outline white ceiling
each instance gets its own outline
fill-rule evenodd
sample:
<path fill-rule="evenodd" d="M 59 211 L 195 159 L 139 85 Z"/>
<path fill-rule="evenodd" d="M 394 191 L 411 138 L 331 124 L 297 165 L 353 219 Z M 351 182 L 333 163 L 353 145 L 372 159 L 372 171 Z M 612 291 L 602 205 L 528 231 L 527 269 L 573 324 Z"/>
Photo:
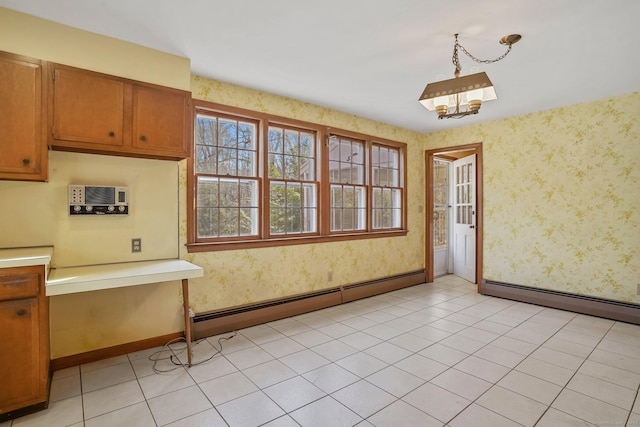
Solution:
<path fill-rule="evenodd" d="M 640 24 L 640 1 L 633 0 L 360 0 L 0 0 L 0 6 L 57 22 L 190 58 L 192 73 L 304 101 L 421 132 L 429 132 L 574 104 L 640 90 Z M 478 115 L 459 119 L 439 120 L 416 101 L 428 82 L 453 77 L 452 52 L 455 33 L 460 33 L 460 43 L 476 57 L 491 60 L 506 51 L 498 42 L 503 35 L 518 33 L 524 37 L 504 60 L 488 65 L 476 63 L 461 53 L 462 75 L 485 70 L 496 87 L 498 100 L 485 103 Z"/>

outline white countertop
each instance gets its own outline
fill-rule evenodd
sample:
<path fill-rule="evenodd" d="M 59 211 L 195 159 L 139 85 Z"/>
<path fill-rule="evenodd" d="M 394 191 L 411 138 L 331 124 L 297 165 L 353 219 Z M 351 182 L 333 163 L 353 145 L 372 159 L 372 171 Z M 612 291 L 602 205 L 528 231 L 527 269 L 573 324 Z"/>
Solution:
<path fill-rule="evenodd" d="M 177 259 L 132 262 L 75 267 L 55 268 L 50 270 L 46 283 L 46 295 L 51 296 L 139 285 L 194 278 L 203 276 L 203 268 L 185 261 Z"/>
<path fill-rule="evenodd" d="M 14 248 L 0 249 L 0 268 L 22 267 L 27 266 L 42 265 L 46 265 L 50 264 L 53 253 L 53 247 L 49 246 L 44 247 Z"/>

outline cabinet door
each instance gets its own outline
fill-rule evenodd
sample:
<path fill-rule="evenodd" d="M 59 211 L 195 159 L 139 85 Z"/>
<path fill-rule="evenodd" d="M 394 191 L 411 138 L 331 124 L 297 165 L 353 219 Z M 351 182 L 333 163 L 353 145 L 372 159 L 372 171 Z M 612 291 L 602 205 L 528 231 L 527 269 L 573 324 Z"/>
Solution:
<path fill-rule="evenodd" d="M 99 149 L 103 146 L 119 147 L 123 145 L 125 138 L 124 119 L 125 83 L 102 74 L 56 65 L 53 75 L 53 138 L 52 145 L 60 147 L 93 148 Z"/>
<path fill-rule="evenodd" d="M 46 109 L 43 105 L 43 63 L 38 60 L 0 52 L 0 179 L 47 181 L 47 150 L 45 133 Z"/>
<path fill-rule="evenodd" d="M 8 412 L 12 410 L 37 403 L 45 399 L 41 389 L 41 377 L 46 374 L 41 369 L 39 349 L 40 347 L 38 301 L 37 297 L 27 299 L 0 302 L 0 366 L 0 376 L 2 384 L 0 388 L 0 413 Z"/>
<path fill-rule="evenodd" d="M 133 133 L 132 146 L 138 151 L 151 154 L 156 154 L 160 157 L 170 157 L 183 158 L 188 157 L 189 152 L 188 145 L 190 93 L 181 91 L 175 91 L 165 88 L 159 89 L 143 86 L 133 85 Z"/>

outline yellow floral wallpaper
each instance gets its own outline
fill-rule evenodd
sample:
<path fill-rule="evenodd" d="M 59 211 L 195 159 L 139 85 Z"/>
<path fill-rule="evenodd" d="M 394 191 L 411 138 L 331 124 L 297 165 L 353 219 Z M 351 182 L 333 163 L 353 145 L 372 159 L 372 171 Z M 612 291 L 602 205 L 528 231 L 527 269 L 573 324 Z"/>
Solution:
<path fill-rule="evenodd" d="M 260 301 L 399 274 L 422 269 L 424 265 L 424 215 L 422 210 L 424 185 L 423 135 L 414 132 L 333 110 L 193 75 L 191 91 L 194 98 L 349 130 L 407 143 L 408 147 L 408 233 L 406 237 L 385 238 L 267 248 L 188 254 L 184 245 L 186 241 L 186 206 L 180 206 L 181 257 L 203 267 L 206 274 L 202 279 L 190 279 L 190 295 L 191 307 L 196 313 Z M 186 164 L 180 163 L 180 191 L 186 191 Z M 333 271 L 333 281 L 328 281 L 328 271 Z M 181 195 L 180 200 L 184 202 L 186 198 Z"/>
<path fill-rule="evenodd" d="M 637 286 L 640 280 L 640 96 L 638 92 L 603 100 L 430 134 L 425 137 L 425 149 L 483 142 L 484 178 L 484 277 L 492 280 L 638 303 Z"/>

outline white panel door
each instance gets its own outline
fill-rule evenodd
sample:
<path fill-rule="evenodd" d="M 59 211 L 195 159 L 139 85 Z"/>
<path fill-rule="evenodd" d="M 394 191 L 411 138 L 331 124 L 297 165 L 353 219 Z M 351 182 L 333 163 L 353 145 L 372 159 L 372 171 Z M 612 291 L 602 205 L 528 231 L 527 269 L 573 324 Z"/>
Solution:
<path fill-rule="evenodd" d="M 454 224 L 453 231 L 454 254 L 453 259 L 453 273 L 471 282 L 476 283 L 475 273 L 476 269 L 476 196 L 475 192 L 476 170 L 476 154 L 457 160 L 453 163 L 454 173 L 453 220 Z"/>

